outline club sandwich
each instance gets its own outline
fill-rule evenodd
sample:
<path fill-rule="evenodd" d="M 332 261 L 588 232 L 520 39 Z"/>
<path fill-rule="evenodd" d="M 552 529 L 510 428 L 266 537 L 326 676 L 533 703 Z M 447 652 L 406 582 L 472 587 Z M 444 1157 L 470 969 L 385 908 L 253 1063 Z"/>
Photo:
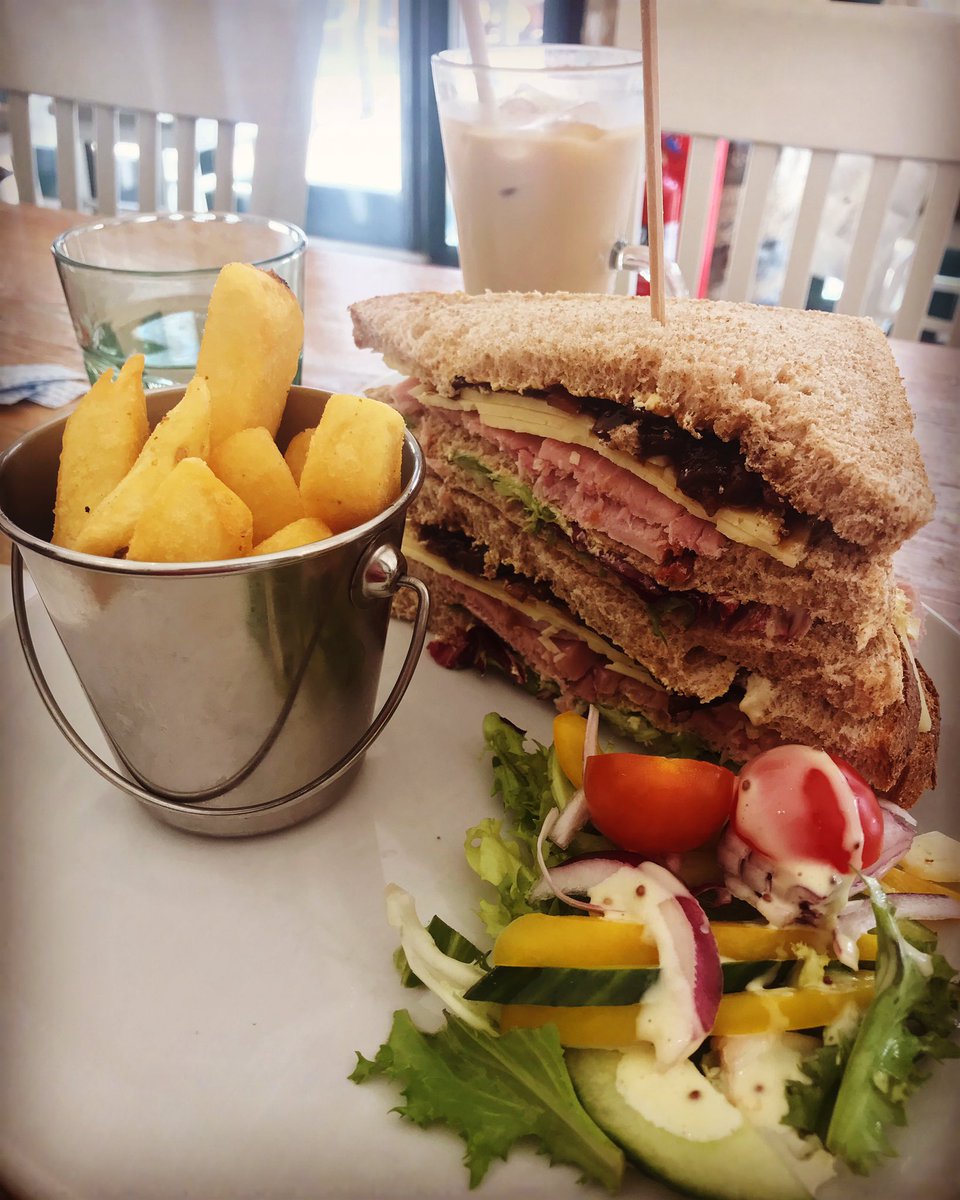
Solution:
<path fill-rule="evenodd" d="M 710 756 L 736 765 L 783 741 L 815 745 L 845 758 L 883 795 L 910 805 L 934 782 L 939 718 L 936 692 L 913 652 L 922 619 L 919 601 L 893 575 L 892 556 L 933 514 L 933 499 L 915 438 L 904 388 L 885 337 L 871 321 L 832 314 L 699 300 L 669 301 L 664 325 L 652 319 L 648 300 L 618 296 L 420 293 L 372 298 L 351 307 L 356 343 L 376 350 L 402 379 L 386 397 L 403 412 L 424 450 L 429 474 L 409 518 L 404 550 L 410 569 L 429 585 L 434 602 L 432 655 L 446 667 L 499 666 L 524 687 L 564 708 L 595 704 L 610 723 L 652 752 Z"/>

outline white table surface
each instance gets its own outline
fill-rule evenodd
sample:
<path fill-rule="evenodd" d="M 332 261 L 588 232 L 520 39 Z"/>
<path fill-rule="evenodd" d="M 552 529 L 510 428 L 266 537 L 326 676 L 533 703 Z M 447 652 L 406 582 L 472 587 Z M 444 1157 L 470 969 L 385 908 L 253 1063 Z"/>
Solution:
<path fill-rule="evenodd" d="M 0 1183 L 33 1200 L 396 1200 L 477 1196 L 478 1200 L 583 1200 L 604 1195 L 521 1147 L 493 1168 L 479 1193 L 469 1193 L 460 1140 L 440 1130 L 423 1132 L 390 1113 L 398 1094 L 383 1082 L 358 1087 L 347 1081 L 357 1049 L 371 1056 L 388 1031 L 393 1010 L 408 1006 L 422 1020 L 425 1002 L 399 986 L 391 961 L 396 940 L 384 921 L 383 884 L 396 881 L 415 895 L 422 920 L 437 912 L 472 937 L 482 936 L 474 914 L 478 890 L 461 854 L 465 828 L 495 811 L 479 727 L 484 713 L 494 708 L 547 741 L 551 711 L 503 682 L 442 670 L 425 658 L 397 715 L 369 754 L 349 796 L 315 820 L 281 834 L 241 841 L 212 841 L 166 828 L 87 769 L 56 731 L 28 680 L 12 618 L 0 619 L 0 763 Z M 831 1185 L 822 1198 L 955 1200 L 960 1148 L 954 1125 L 960 1063 L 953 1062 L 913 1105 L 905 1154 L 869 1180 Z M 928 635 L 927 662 L 943 691 L 945 717 L 941 788 L 922 803 L 921 820 L 929 826 L 957 830 L 960 658 L 956 635 L 934 621 Z M 99 734 L 38 600 L 29 605 L 41 658 L 60 698 L 92 741 Z M 623 1194 L 631 1200 L 662 1200 L 671 1193 L 633 1173 Z M 402 656 L 408 627 L 391 627 L 384 678 L 388 683 Z"/>

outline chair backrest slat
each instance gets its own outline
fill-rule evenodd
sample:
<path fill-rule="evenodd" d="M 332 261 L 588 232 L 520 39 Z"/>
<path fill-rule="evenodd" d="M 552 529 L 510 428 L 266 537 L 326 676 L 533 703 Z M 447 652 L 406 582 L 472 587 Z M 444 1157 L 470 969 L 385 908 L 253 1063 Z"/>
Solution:
<path fill-rule="evenodd" d="M 960 199 L 960 164 L 950 163 L 936 166 L 931 190 L 921 218 L 916 247 L 911 263 L 901 304 L 893 323 L 892 336 L 914 339 L 918 336 L 927 308 L 931 291 L 931 281 L 939 270 L 950 235 Z"/>
<path fill-rule="evenodd" d="M 233 188 L 234 184 L 234 157 L 236 134 L 235 123 L 230 121 L 219 121 L 215 161 L 216 184 L 215 189 L 215 208 L 219 211 L 231 211 L 234 206 Z"/>
<path fill-rule="evenodd" d="M 160 153 L 157 115 L 151 112 L 141 111 L 136 114 L 137 125 L 138 157 L 138 205 L 141 211 L 153 211 L 158 205 L 159 159 Z"/>
<path fill-rule="evenodd" d="M 175 119 L 175 139 L 177 154 L 177 205 L 181 211 L 194 211 L 197 201 L 197 123 L 196 118 L 177 115 Z"/>
<path fill-rule="evenodd" d="M 824 207 L 837 156 L 832 151 L 814 150 L 811 155 L 792 237 L 789 257 L 780 299 L 781 304 L 786 307 L 804 308 L 809 294 L 814 250 L 822 219 Z"/>
<path fill-rule="evenodd" d="M 739 299 L 748 292 L 755 273 L 763 229 L 763 220 L 770 188 L 776 168 L 779 151 L 774 145 L 754 144 L 750 149 L 731 240 L 732 252 L 721 290 L 722 296 Z"/>
<path fill-rule="evenodd" d="M 106 215 L 115 215 L 117 208 L 117 179 L 115 149 L 118 125 L 116 108 L 106 105 L 96 105 L 94 109 L 94 126 L 96 146 L 97 207 L 99 212 Z"/>
<path fill-rule="evenodd" d="M 27 203 L 37 203 L 40 192 L 37 169 L 34 157 L 30 127 L 29 96 L 21 92 L 9 91 L 7 100 L 9 117 L 13 162 L 20 200 Z"/>
<path fill-rule="evenodd" d="M 58 98 L 54 100 L 54 110 L 57 140 L 57 174 L 59 198 L 62 206 L 74 210 L 78 208 L 80 203 L 78 178 L 79 132 L 78 110 L 76 102 L 68 99 Z"/>
<path fill-rule="evenodd" d="M 866 194 L 861 208 L 846 267 L 842 293 L 837 303 L 837 311 L 851 315 L 863 315 L 871 286 L 877 274 L 885 265 L 877 261 L 875 254 L 899 168 L 899 161 L 891 158 L 878 158 L 873 160 Z"/>

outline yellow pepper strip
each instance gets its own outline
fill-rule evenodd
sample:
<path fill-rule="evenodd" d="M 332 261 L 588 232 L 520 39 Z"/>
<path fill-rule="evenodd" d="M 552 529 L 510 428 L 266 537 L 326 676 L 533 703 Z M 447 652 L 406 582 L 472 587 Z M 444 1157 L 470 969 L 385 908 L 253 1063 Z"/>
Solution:
<path fill-rule="evenodd" d="M 711 929 L 717 942 L 721 957 L 743 961 L 794 958 L 793 947 L 799 945 L 811 947 L 819 953 L 829 955 L 832 947 L 832 936 L 829 930 L 800 926 L 787 927 L 780 929 L 770 926 L 731 922 L 711 922 Z M 872 934 L 864 934 L 857 940 L 860 959 L 875 962 L 877 951 L 877 936 Z"/>
<path fill-rule="evenodd" d="M 960 899 L 960 885 L 956 884 L 932 881 L 912 873 L 901 867 L 890 868 L 880 881 L 883 888 L 888 892 L 901 893 L 916 893 L 944 895 Z"/>
<path fill-rule="evenodd" d="M 564 712 L 555 717 L 553 723 L 553 742 L 559 764 L 564 774 L 577 789 L 581 788 L 583 781 L 583 756 L 586 726 L 586 719 L 573 712 Z"/>
<path fill-rule="evenodd" d="M 637 1043 L 636 1033 L 639 1005 L 610 1006 L 560 1007 L 533 1005 L 503 1005 L 500 1019 L 500 1032 L 505 1033 L 512 1029 L 525 1028 L 537 1028 L 553 1023 L 557 1028 L 561 1044 L 568 1047 L 613 1049 Z"/>
<path fill-rule="evenodd" d="M 723 996 L 712 1031 L 713 1035 L 753 1034 L 821 1027 L 832 1022 L 850 1002 L 864 1009 L 873 997 L 873 975 L 854 976 L 850 983 L 800 989 L 782 988 L 734 993 Z M 519 1028 L 534 1028 L 555 1024 L 562 1045 L 580 1048 L 616 1048 L 637 1043 L 636 1029 L 641 1005 L 568 1007 L 529 1005 L 504 1005 L 501 1011 L 500 1033 Z"/>
<path fill-rule="evenodd" d="M 493 948 L 491 961 L 497 966 L 567 967 L 656 966 L 659 960 L 655 943 L 646 937 L 643 925 L 635 922 L 538 914 L 527 914 L 516 919 L 500 933 Z"/>
<path fill-rule="evenodd" d="M 732 993 L 721 998 L 719 1009 L 711 1033 L 717 1035 L 754 1034 L 822 1027 L 837 1018 L 850 1002 L 864 1009 L 874 996 L 874 982 L 872 972 L 852 977 L 850 983 L 804 988 L 775 988 Z"/>
<path fill-rule="evenodd" d="M 493 948 L 492 963 L 497 966 L 563 967 L 625 967 L 658 965 L 657 949 L 640 923 L 607 919 L 527 914 L 516 919 L 501 932 Z M 715 921 L 711 926 L 721 957 L 743 961 L 796 958 L 791 948 L 799 944 L 811 946 L 820 953 L 829 953 L 831 939 L 828 932 L 805 927 L 790 927 L 781 930 L 768 926 Z M 858 942 L 860 957 L 868 962 L 876 959 L 876 936 L 864 935 Z"/>

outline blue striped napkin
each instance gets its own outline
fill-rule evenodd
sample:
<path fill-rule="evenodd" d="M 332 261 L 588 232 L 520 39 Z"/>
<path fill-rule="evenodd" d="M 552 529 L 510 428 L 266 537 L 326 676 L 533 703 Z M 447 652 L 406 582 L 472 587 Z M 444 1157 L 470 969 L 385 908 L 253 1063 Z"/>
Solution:
<path fill-rule="evenodd" d="M 24 400 L 52 409 L 61 407 L 89 390 L 90 384 L 86 376 L 75 369 L 55 364 L 25 364 L 0 366 L 0 405 L 11 405 Z"/>

